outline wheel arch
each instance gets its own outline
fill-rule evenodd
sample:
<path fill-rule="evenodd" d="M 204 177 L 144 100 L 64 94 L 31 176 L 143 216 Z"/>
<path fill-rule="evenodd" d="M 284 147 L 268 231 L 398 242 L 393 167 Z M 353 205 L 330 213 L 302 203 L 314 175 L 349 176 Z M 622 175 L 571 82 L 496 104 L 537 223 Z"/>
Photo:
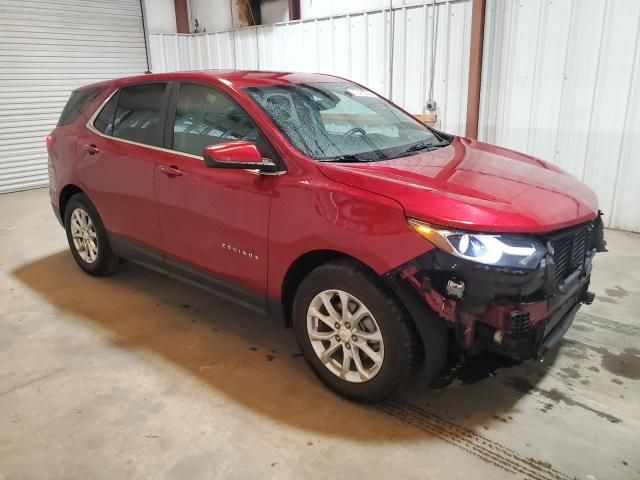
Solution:
<path fill-rule="evenodd" d="M 372 268 L 361 260 L 351 255 L 337 250 L 325 249 L 320 249 L 307 252 L 299 256 L 289 267 L 284 277 L 281 287 L 281 304 L 283 321 L 286 327 L 290 327 L 292 323 L 292 311 L 293 303 L 298 286 L 303 279 L 314 269 L 326 263 L 339 261 L 352 262 L 365 270 L 374 278 L 379 279 L 379 285 L 395 298 L 397 302 L 414 324 L 416 321 L 402 299 L 386 280 Z"/>
<path fill-rule="evenodd" d="M 59 196 L 58 207 L 60 215 L 64 226 L 65 211 L 68 203 L 71 197 L 79 193 L 86 194 L 81 188 L 74 184 L 67 184 L 61 191 Z"/>
<path fill-rule="evenodd" d="M 280 313 L 286 327 L 290 327 L 292 323 L 292 309 L 297 287 L 304 278 L 314 269 L 326 263 L 342 260 L 352 262 L 365 269 L 374 278 L 379 280 L 378 285 L 395 299 L 409 320 L 417 335 L 420 351 L 421 376 L 430 381 L 443 369 L 447 354 L 447 330 L 445 322 L 434 313 L 427 304 L 420 300 L 415 293 L 402 282 L 400 282 L 388 275 L 381 275 L 360 260 L 346 253 L 334 250 L 314 250 L 299 256 L 291 265 L 287 271 L 282 284 L 281 297 L 278 307 L 282 309 Z M 428 343 L 433 347 L 432 338 L 442 338 L 442 345 L 436 345 L 435 351 L 426 352 L 425 348 Z"/>
<path fill-rule="evenodd" d="M 292 311 L 293 303 L 298 286 L 303 279 L 313 270 L 322 265 L 334 261 L 343 260 L 351 260 L 368 267 L 358 260 L 351 256 L 340 251 L 327 249 L 320 249 L 307 252 L 301 255 L 293 261 L 287 270 L 281 285 L 281 295 L 280 300 L 282 312 L 282 317 L 285 327 L 290 327 L 292 324 Z"/>

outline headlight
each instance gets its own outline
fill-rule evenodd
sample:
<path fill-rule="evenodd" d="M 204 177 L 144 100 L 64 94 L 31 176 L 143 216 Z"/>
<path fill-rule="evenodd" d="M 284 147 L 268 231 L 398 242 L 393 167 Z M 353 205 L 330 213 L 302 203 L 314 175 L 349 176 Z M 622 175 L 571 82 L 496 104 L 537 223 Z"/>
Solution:
<path fill-rule="evenodd" d="M 512 234 L 483 234 L 452 230 L 436 227 L 414 219 L 408 219 L 409 224 L 419 234 L 437 247 L 451 254 L 471 261 L 494 266 L 517 268 L 535 268 L 547 251 L 542 244 L 536 240 L 522 235 Z"/>

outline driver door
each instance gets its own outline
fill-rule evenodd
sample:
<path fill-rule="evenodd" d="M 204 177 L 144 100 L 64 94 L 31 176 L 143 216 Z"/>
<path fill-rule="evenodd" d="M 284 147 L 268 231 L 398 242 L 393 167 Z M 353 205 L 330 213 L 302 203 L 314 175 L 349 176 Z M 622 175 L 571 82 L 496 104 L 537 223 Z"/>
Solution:
<path fill-rule="evenodd" d="M 165 151 L 155 173 L 155 190 L 163 247 L 169 270 L 181 276 L 212 287 L 216 292 L 263 313 L 266 312 L 267 251 L 269 211 L 273 185 L 278 176 L 263 176 L 244 170 L 207 168 L 201 155 L 203 147 L 233 140 L 253 140 L 260 146 L 260 133 L 243 109 L 228 96 L 213 87 L 199 84 L 182 83 L 173 101 L 175 112 L 168 112 L 167 135 L 169 151 Z"/>

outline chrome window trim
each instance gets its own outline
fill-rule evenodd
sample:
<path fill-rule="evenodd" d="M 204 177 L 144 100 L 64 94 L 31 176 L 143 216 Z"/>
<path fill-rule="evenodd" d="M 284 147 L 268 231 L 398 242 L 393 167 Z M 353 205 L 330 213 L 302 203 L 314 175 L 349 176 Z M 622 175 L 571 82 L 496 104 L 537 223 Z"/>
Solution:
<path fill-rule="evenodd" d="M 107 135 L 95 128 L 94 123 L 97 117 L 106 105 L 112 98 L 116 94 L 122 89 L 118 88 L 111 93 L 100 105 L 91 116 L 85 125 L 88 130 L 104 138 L 142 147 L 157 151 L 167 152 L 176 155 L 197 160 L 204 162 L 204 159 L 200 156 L 195 155 L 171 149 L 164 148 L 133 141 L 113 136 Z M 258 175 L 271 176 L 278 176 L 286 174 L 288 170 L 284 170 L 272 173 L 261 172 L 256 169 L 242 169 L 243 171 Z"/>

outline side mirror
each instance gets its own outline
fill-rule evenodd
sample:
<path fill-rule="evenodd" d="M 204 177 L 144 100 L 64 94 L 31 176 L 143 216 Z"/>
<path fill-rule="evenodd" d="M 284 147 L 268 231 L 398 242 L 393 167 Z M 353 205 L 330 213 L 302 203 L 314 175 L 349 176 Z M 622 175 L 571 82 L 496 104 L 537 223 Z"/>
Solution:
<path fill-rule="evenodd" d="M 277 172 L 277 165 L 272 161 L 267 159 L 263 159 L 258 149 L 253 143 L 246 141 L 231 141 L 205 147 L 202 153 L 206 166 L 210 168 L 241 169 L 254 170 L 258 170 L 263 173 L 273 173 Z"/>

